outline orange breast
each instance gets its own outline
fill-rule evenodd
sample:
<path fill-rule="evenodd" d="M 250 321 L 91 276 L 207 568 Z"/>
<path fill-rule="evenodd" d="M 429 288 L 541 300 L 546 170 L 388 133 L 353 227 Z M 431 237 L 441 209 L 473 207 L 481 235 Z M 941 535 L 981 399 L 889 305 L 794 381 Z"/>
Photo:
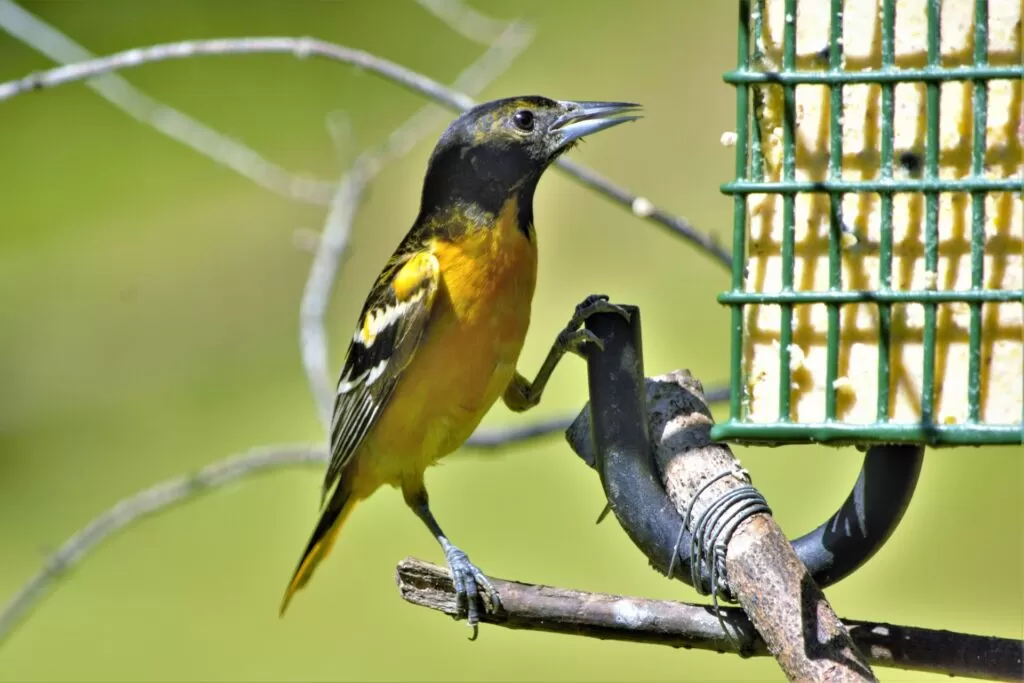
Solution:
<path fill-rule="evenodd" d="M 434 301 L 427 332 L 366 444 L 372 452 L 361 455 L 360 478 L 374 488 L 384 483 L 398 485 L 402 479 L 421 476 L 426 467 L 459 447 L 467 439 L 510 382 L 526 336 L 536 279 L 536 251 L 533 236 L 527 237 L 516 223 L 517 205 L 508 202 L 492 227 L 478 229 L 452 242 L 437 240 L 432 245 L 443 279 Z"/>

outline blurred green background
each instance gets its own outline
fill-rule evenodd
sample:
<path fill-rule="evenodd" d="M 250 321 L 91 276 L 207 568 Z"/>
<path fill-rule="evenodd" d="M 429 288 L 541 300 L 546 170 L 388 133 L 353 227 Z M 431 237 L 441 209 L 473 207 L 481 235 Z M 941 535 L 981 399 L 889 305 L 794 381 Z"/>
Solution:
<path fill-rule="evenodd" d="M 284 199 L 126 116 L 80 83 L 0 102 L 0 601 L 15 592 L 66 538 L 116 501 L 156 482 L 260 444 L 322 440 L 298 354 L 298 306 L 311 256 L 296 246 L 296 232 L 321 227 L 325 209 Z M 775 662 L 486 627 L 472 644 L 463 625 L 403 602 L 394 587 L 394 565 L 405 555 L 443 561 L 432 538 L 389 488 L 358 508 L 332 554 L 282 622 L 277 603 L 315 520 L 322 469 L 308 466 L 259 476 L 204 496 L 117 533 L 64 577 L 0 649 L 0 680 L 779 680 Z M 560 98 L 633 100 L 647 106 L 644 121 L 597 137 L 572 155 L 728 242 L 732 205 L 717 186 L 731 177 L 733 155 L 718 140 L 734 124 L 733 92 L 720 78 L 735 61 L 735 2 L 634 2 L 474 2 L 493 18 L 528 20 L 538 32 L 528 51 L 479 98 L 534 93 Z M 1021 453 L 1012 448 L 931 452 L 906 519 L 884 550 L 856 575 L 827 592 L 839 615 L 1021 638 L 1024 555 Z M 713 298 L 728 285 L 725 272 L 685 245 L 553 172 L 541 183 L 536 202 L 540 271 L 534 320 L 520 366 L 532 373 L 577 301 L 595 290 L 643 307 L 647 373 L 689 367 L 710 386 L 727 379 L 727 313 Z M 615 522 L 593 523 L 604 502 L 598 481 L 557 436 L 496 455 L 462 451 L 427 475 L 435 511 L 453 540 L 494 576 L 600 591 L 698 601 L 693 591 L 654 573 Z M 287 168 L 335 179 L 359 149 L 380 141 L 422 103 L 404 89 L 336 63 L 279 56 L 243 56 L 160 63 L 122 73 L 143 91 L 237 138 Z M 413 2 L 141 2 L 107 0 L 94 2 L 25 2 L 24 6 L 98 55 L 161 41 L 225 36 L 309 35 L 368 50 L 447 82 L 484 51 Z M 436 132 L 381 175 L 359 217 L 330 313 L 332 372 L 338 369 L 350 327 L 369 283 L 416 213 L 420 178 Z M 818 524 L 847 493 L 860 463 L 857 451 L 806 447 L 738 450 L 789 535 Z M 576 411 L 586 397 L 584 364 L 570 361 L 559 369 L 541 407 L 524 417 L 496 407 L 484 425 L 514 424 Z M 16 78 L 54 63 L 8 35 L 0 35 L 0 81 Z M 347 111 L 355 132 L 352 149 L 339 155 L 325 129 L 325 114 Z M 927 680 L 939 677 L 877 669 L 883 680 Z"/>

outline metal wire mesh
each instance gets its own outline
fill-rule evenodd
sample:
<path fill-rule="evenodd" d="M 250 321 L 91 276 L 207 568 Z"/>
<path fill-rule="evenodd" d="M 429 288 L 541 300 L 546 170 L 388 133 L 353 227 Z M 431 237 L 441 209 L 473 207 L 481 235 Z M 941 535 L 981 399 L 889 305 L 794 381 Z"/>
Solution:
<path fill-rule="evenodd" d="M 1022 192 L 1021 177 L 989 178 L 984 174 L 988 83 L 992 79 L 1024 79 L 1024 65 L 993 66 L 988 63 L 988 0 L 975 0 L 972 65 L 943 68 L 940 51 L 940 0 L 927 1 L 927 64 L 922 68 L 897 68 L 895 57 L 895 0 L 881 1 L 881 70 L 844 70 L 843 49 L 843 0 L 831 0 L 831 24 L 826 70 L 796 70 L 796 0 L 786 0 L 781 69 L 769 72 L 751 66 L 757 62 L 764 10 L 763 0 L 752 14 L 750 0 L 740 1 L 737 69 L 725 75 L 725 81 L 736 86 L 736 179 L 721 189 L 734 197 L 732 287 L 718 301 L 731 307 L 730 419 L 714 427 L 715 438 L 737 441 L 781 443 L 816 441 L 838 443 L 899 442 L 939 445 L 1021 443 L 1022 424 L 990 424 L 980 420 L 982 309 L 987 303 L 1024 301 L 1024 290 L 984 288 L 985 198 L 991 192 Z M 971 199 L 970 246 L 971 289 L 948 291 L 927 289 L 893 290 L 893 196 L 897 193 L 919 193 L 925 198 L 923 262 L 928 273 L 937 269 L 940 193 L 967 192 Z M 782 180 L 765 181 L 761 130 L 752 118 L 753 91 L 768 84 L 781 89 L 786 112 L 795 110 L 797 85 L 826 85 L 829 89 L 829 157 L 826 181 L 796 180 L 795 122 L 790 115 L 782 118 Z M 879 317 L 876 418 L 872 424 L 855 424 L 837 420 L 837 381 L 841 307 L 857 303 L 873 303 Z M 745 306 L 776 305 L 780 308 L 778 421 L 752 422 L 745 416 L 743 347 Z M 827 311 L 826 368 L 824 422 L 791 421 L 791 347 L 795 304 L 825 304 Z M 935 420 L 936 308 L 940 303 L 962 302 L 969 306 L 968 419 L 953 425 Z M 890 421 L 890 356 L 892 308 L 899 304 L 920 304 L 924 313 L 919 422 L 913 423 Z M 859 291 L 843 290 L 841 266 L 842 198 L 849 193 L 877 193 L 880 200 L 879 288 Z M 880 174 L 874 179 L 855 181 L 842 179 L 843 122 L 843 86 L 874 83 L 881 87 Z M 749 195 L 757 193 L 782 195 L 781 291 L 770 293 L 745 291 Z M 824 193 L 829 197 L 828 291 L 794 290 L 794 201 L 799 193 Z M 939 108 L 941 83 L 955 81 L 973 83 L 973 139 L 970 176 L 956 179 L 939 178 Z M 925 83 L 925 150 L 921 178 L 894 178 L 894 88 L 898 83 Z"/>

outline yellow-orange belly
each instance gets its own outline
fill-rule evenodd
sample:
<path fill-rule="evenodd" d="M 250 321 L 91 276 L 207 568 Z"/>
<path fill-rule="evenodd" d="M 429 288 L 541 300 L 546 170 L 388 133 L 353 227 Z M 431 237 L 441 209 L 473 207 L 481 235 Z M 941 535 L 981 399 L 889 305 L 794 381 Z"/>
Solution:
<path fill-rule="evenodd" d="M 416 483 L 427 467 L 458 448 L 471 434 L 511 381 L 527 332 L 536 276 L 536 253 L 533 241 L 514 225 L 514 211 L 505 210 L 497 226 L 483 229 L 454 243 L 437 240 L 432 245 L 440 266 L 441 280 L 422 341 L 398 383 L 389 405 L 385 407 L 357 457 L 355 482 L 356 496 L 366 496 L 382 484 L 399 485 L 404 481 Z"/>

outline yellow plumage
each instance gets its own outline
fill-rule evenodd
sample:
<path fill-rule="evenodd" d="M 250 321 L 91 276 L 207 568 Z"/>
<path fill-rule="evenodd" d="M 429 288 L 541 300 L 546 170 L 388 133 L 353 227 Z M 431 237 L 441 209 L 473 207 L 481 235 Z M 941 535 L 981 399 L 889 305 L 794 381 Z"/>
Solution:
<path fill-rule="evenodd" d="M 422 250 L 395 273 L 390 283 L 400 301 L 408 297 L 421 283 L 427 259 L 436 259 L 437 286 L 430 302 L 425 334 L 411 353 L 411 358 L 372 431 L 354 454 L 346 472 L 350 488 L 345 504 L 328 533 L 308 552 L 287 589 L 280 610 L 283 615 L 294 592 L 305 585 L 317 565 L 328 555 L 340 528 L 356 503 L 374 493 L 381 485 L 401 486 L 407 496 L 422 490 L 424 470 L 459 447 L 468 438 L 511 381 L 526 337 L 536 279 L 537 254 L 535 241 L 517 226 L 518 202 L 511 198 L 496 217 L 476 227 L 470 227 L 456 242 L 433 236 L 424 241 Z M 366 315 L 360 328 L 364 340 L 369 340 L 372 315 Z M 464 216 L 451 215 L 443 220 L 466 220 Z"/>
<path fill-rule="evenodd" d="M 527 331 L 536 276 L 536 248 L 515 226 L 513 201 L 500 215 L 494 228 L 474 230 L 456 243 L 434 238 L 426 246 L 438 261 L 441 278 L 429 318 L 429 334 L 424 337 L 397 387 L 394 399 L 382 413 L 379 422 L 360 453 L 354 477 L 356 495 L 368 495 L 382 484 L 412 488 L 420 486 L 425 469 L 460 446 L 472 433 L 511 380 Z"/>

